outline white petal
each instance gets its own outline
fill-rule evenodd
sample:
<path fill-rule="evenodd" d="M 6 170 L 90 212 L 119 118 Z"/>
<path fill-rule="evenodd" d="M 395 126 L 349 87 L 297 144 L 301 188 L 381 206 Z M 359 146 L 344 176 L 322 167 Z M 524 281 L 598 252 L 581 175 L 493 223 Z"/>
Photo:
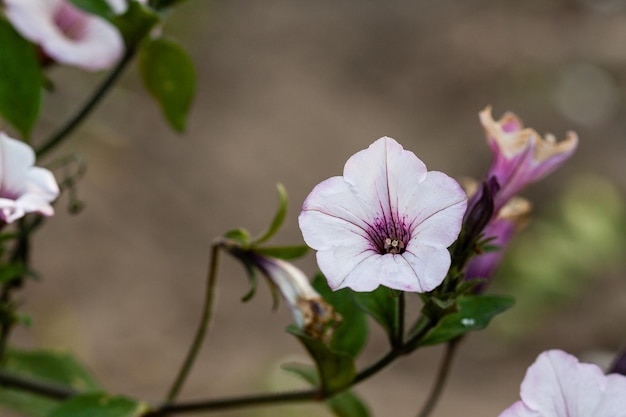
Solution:
<path fill-rule="evenodd" d="M 22 142 L 11 138 L 2 132 L 0 132 L 0 196 L 7 197 L 15 197 L 24 191 L 24 184 L 29 170 L 34 163 L 35 158 L 33 150 L 29 146 Z"/>
<path fill-rule="evenodd" d="M 529 409 L 522 401 L 518 401 L 512 405 L 507 409 L 500 414 L 499 417 L 546 417 L 541 414 L 535 411 Z"/>
<path fill-rule="evenodd" d="M 407 214 L 407 219 L 413 226 L 412 235 L 417 236 L 422 243 L 435 246 L 448 247 L 456 240 L 460 231 L 467 204 L 466 194 L 455 180 L 443 173 L 435 171 L 430 171 L 424 181 L 418 185 L 413 185 L 413 192 L 409 188 L 403 193 L 399 203 L 399 211 Z"/>
<path fill-rule="evenodd" d="M 326 250 L 318 251 L 316 256 L 319 268 L 326 278 L 330 287 L 334 290 L 348 286 L 354 289 L 356 288 L 345 283 L 349 276 L 353 274 L 353 270 L 370 258 L 381 257 L 376 252 L 363 246 L 341 246 Z M 365 281 L 361 285 L 369 285 Z M 372 289 L 378 287 L 378 283 Z M 366 278 L 367 281 L 372 278 Z"/>
<path fill-rule="evenodd" d="M 415 242 L 408 245 L 406 251 L 401 255 L 410 266 L 417 279 L 419 289 L 413 290 L 420 292 L 430 291 L 440 285 L 446 275 L 451 263 L 450 254 L 446 248 L 422 245 Z"/>

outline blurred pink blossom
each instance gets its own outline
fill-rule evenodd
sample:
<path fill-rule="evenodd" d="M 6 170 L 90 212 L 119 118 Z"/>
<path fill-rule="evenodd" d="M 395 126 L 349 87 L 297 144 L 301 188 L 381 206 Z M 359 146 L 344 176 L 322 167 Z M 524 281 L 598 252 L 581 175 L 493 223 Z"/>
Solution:
<path fill-rule="evenodd" d="M 493 154 L 494 160 L 486 178 L 496 177 L 500 188 L 495 196 L 494 205 L 494 213 L 504 206 L 508 200 L 519 192 L 525 186 L 542 178 L 556 169 L 570 157 L 577 148 L 578 140 L 577 135 L 573 132 L 568 132 L 565 140 L 558 143 L 553 135 L 547 135 L 543 139 L 535 130 L 528 128 L 523 128 L 522 122 L 512 113 L 507 113 L 497 122 L 493 120 L 490 106 L 480 113 L 480 119 L 486 133 L 488 142 Z"/>
<path fill-rule="evenodd" d="M 119 60 L 124 50 L 124 42 L 117 28 L 102 18 L 85 12 L 72 5 L 69 0 L 2 0 L 7 18 L 21 35 L 40 46 L 44 53 L 54 60 L 58 62 L 88 70 L 100 70 L 110 68 Z M 107 0 L 115 14 L 122 14 L 126 9 L 126 2 L 122 0 Z"/>
<path fill-rule="evenodd" d="M 52 173 L 46 169 L 33 166 L 35 161 L 35 155 L 31 147 L 20 141 L 11 138 L 4 133 L 0 131 L 0 222 L 10 223 L 30 212 L 36 212 L 46 216 L 54 215 L 54 211 L 50 203 L 56 199 L 59 193 L 59 189 Z"/>
<path fill-rule="evenodd" d="M 349 287 L 356 291 L 372 291 L 380 285 L 404 291 L 425 292 L 436 288 L 446 276 L 451 260 L 447 248 L 458 236 L 466 206 L 466 195 L 457 182 L 443 173 L 434 171 L 428 172 L 423 162 L 391 138 L 383 137 L 348 159 L 345 165 L 343 175 L 330 178 L 317 185 L 305 200 L 298 220 L 306 243 L 317 251 L 318 265 L 333 290 Z"/>
<path fill-rule="evenodd" d="M 580 363 L 576 357 L 559 350 L 551 350 L 541 353 L 534 364 L 529 367 L 520 389 L 521 400 L 517 402 L 501 413 L 499 417 L 626 417 L 626 377 L 618 374 L 605 375 L 599 367 L 593 364 Z"/>

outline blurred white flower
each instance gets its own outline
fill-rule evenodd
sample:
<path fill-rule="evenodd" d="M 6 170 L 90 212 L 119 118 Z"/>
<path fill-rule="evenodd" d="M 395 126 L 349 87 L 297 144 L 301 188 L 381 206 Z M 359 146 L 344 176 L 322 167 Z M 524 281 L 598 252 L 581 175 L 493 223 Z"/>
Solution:
<path fill-rule="evenodd" d="M 59 189 L 52 173 L 46 169 L 33 166 L 35 161 L 35 154 L 31 147 L 20 141 L 11 138 L 4 133 L 0 131 L 0 222 L 10 223 L 30 212 L 36 212 L 46 216 L 54 215 L 54 211 L 50 203 L 56 199 L 59 193 Z"/>

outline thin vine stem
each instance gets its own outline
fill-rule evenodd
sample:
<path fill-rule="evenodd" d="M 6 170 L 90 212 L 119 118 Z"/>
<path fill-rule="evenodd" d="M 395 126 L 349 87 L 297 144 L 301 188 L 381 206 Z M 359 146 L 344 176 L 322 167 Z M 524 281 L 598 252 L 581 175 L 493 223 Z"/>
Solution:
<path fill-rule="evenodd" d="M 218 262 L 220 247 L 220 243 L 214 243 L 212 247 L 207 278 L 205 298 L 202 314 L 195 336 L 187 355 L 167 395 L 166 400 L 167 404 L 173 402 L 179 393 L 194 363 L 200 348 L 205 338 L 210 322 L 212 316 L 214 300 L 215 286 L 217 278 Z"/>
<path fill-rule="evenodd" d="M 25 378 L 21 376 L 13 374 L 4 370 L 0 370 L 0 386 L 18 389 L 53 399 L 62 400 L 68 399 L 78 394 L 78 392 L 71 388 L 66 386 L 58 385 L 45 381 L 31 378 Z"/>
<path fill-rule="evenodd" d="M 442 361 L 433 387 L 425 403 L 420 411 L 417 415 L 417 417 L 428 417 L 434 409 L 444 390 L 452 365 L 453 360 L 458 346 L 461 339 L 461 337 L 459 337 L 449 341 L 446 345 L 444 356 Z"/>
<path fill-rule="evenodd" d="M 134 47 L 129 47 L 115 67 L 98 87 L 93 94 L 73 117 L 69 119 L 67 123 L 63 126 L 40 146 L 36 150 L 36 154 L 37 158 L 41 158 L 57 146 L 71 134 L 91 112 L 104 97 L 123 72 L 126 67 L 134 57 L 136 50 Z"/>

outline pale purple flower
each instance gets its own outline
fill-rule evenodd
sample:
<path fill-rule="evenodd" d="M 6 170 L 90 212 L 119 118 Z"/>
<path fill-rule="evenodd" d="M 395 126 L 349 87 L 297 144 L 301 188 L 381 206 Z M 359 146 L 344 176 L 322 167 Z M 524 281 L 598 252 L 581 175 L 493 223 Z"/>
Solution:
<path fill-rule="evenodd" d="M 537 181 L 556 169 L 573 154 L 577 147 L 578 141 L 577 135 L 573 132 L 568 132 L 565 139 L 558 143 L 553 135 L 547 135 L 543 139 L 535 130 L 528 128 L 523 128 L 522 122 L 512 113 L 507 113 L 497 122 L 493 120 L 490 106 L 480 113 L 480 119 L 486 133 L 488 142 L 492 151 L 494 159 L 487 178 L 493 177 L 497 179 L 500 188 L 495 197 L 495 213 L 512 197 L 528 184 Z"/>
<path fill-rule="evenodd" d="M 72 5 L 70 0 L 2 0 L 6 17 L 23 37 L 39 45 L 45 54 L 57 62 L 90 70 L 99 70 L 109 68 L 119 60 L 124 50 L 124 42 L 118 30 L 111 24 L 102 18 L 85 12 Z M 126 2 L 121 0 L 107 0 L 115 13 L 122 13 L 126 8 Z"/>
<path fill-rule="evenodd" d="M 323 338 L 331 325 L 340 321 L 340 317 L 335 312 L 332 306 L 325 302 L 318 292 L 312 287 L 304 273 L 298 268 L 286 261 L 249 252 L 244 256 L 265 275 L 282 296 L 290 309 L 297 327 L 307 334 L 314 337 Z"/>
<path fill-rule="evenodd" d="M 541 353 L 534 364 L 529 367 L 520 389 L 521 400 L 515 403 L 505 411 L 501 413 L 499 417 L 626 417 L 626 377 L 618 374 L 605 375 L 599 367 L 593 364 L 580 363 L 576 357 L 559 350 L 552 350 Z"/>
<path fill-rule="evenodd" d="M 469 280 L 481 278 L 488 280 L 492 277 L 495 271 L 499 265 L 508 246 L 516 231 L 525 225 L 531 210 L 531 206 L 530 202 L 520 197 L 512 197 L 499 212 L 495 218 L 490 221 L 483 231 L 484 240 L 489 238 L 488 245 L 497 247 L 496 249 L 477 255 L 470 259 L 467 265 L 464 279 Z M 475 288 L 475 292 L 482 292 L 488 284 L 488 282 L 479 285 Z"/>
<path fill-rule="evenodd" d="M 345 165 L 343 175 L 330 178 L 317 185 L 304 202 L 299 222 L 305 242 L 317 252 L 318 265 L 333 290 L 349 287 L 356 291 L 372 291 L 380 285 L 404 291 L 423 292 L 432 290 L 443 281 L 450 265 L 450 255 L 447 249 L 458 237 L 466 204 L 466 195 L 457 182 L 441 172 L 428 171 L 422 161 L 391 138 L 383 137 L 348 159 Z"/>
<path fill-rule="evenodd" d="M 50 203 L 56 199 L 59 193 L 59 189 L 52 173 L 46 169 L 33 166 L 35 161 L 35 155 L 31 147 L 20 141 L 11 138 L 4 133 L 0 131 L 0 222 L 10 223 L 30 212 L 36 212 L 46 216 L 53 215 L 54 211 Z"/>

